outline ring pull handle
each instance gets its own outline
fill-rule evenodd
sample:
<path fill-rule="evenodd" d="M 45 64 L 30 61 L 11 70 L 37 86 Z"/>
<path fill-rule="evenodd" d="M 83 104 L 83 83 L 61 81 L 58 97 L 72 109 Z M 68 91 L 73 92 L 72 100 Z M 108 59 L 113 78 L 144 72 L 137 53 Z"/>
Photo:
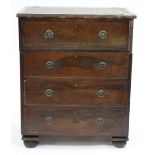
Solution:
<path fill-rule="evenodd" d="M 101 98 L 105 97 L 106 91 L 102 89 L 101 89 L 97 91 L 97 97 Z"/>
<path fill-rule="evenodd" d="M 53 69 L 55 65 L 56 64 L 52 61 L 47 61 L 45 64 L 46 68 L 49 69 Z"/>
<path fill-rule="evenodd" d="M 54 38 L 54 32 L 51 30 L 46 30 L 44 33 L 44 38 L 46 39 L 50 39 Z"/>
<path fill-rule="evenodd" d="M 52 125 L 53 123 L 53 117 L 49 116 L 45 118 L 45 121 L 47 125 Z"/>
<path fill-rule="evenodd" d="M 101 30 L 98 34 L 99 38 L 102 39 L 106 39 L 108 34 L 107 31 L 103 30 Z"/>
<path fill-rule="evenodd" d="M 54 92 L 52 89 L 46 89 L 44 93 L 45 95 L 45 96 L 49 97 L 53 96 Z"/>
<path fill-rule="evenodd" d="M 104 123 L 104 119 L 99 117 L 99 118 L 96 119 L 96 123 L 98 126 L 102 126 Z"/>
<path fill-rule="evenodd" d="M 102 61 L 100 63 L 99 61 L 98 68 L 102 70 L 106 68 L 107 65 L 106 62 Z"/>

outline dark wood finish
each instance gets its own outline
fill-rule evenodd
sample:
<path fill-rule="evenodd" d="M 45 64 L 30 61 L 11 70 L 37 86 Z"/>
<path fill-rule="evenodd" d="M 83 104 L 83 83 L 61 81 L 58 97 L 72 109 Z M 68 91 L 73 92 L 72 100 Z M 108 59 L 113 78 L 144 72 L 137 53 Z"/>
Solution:
<path fill-rule="evenodd" d="M 128 78 L 128 72 L 129 54 L 116 54 L 96 52 L 26 52 L 24 55 L 24 71 L 25 69 L 24 75 L 27 76 L 41 76 L 62 77 L 82 77 L 101 78 L 113 78 L 124 79 Z M 46 66 L 46 62 L 48 61 L 53 61 L 54 63 L 54 68 L 52 69 L 47 69 Z M 107 63 L 105 69 L 99 69 L 99 63 L 103 61 L 103 62 Z"/>
<path fill-rule="evenodd" d="M 19 21 L 19 35 L 21 91 L 21 131 L 25 146 L 31 148 L 36 146 L 39 142 L 39 136 L 50 137 L 60 140 L 69 138 L 77 140 L 98 141 L 110 141 L 117 147 L 124 147 L 128 138 L 130 100 L 131 78 L 132 55 L 133 20 L 136 16 L 125 9 L 114 8 L 106 9 L 96 9 L 90 8 L 86 9 L 80 8 L 70 8 L 66 9 L 60 8 L 47 8 L 29 7 L 17 14 Z M 49 36 L 53 39 L 47 39 L 47 33 L 44 37 L 45 30 L 52 30 L 54 35 Z M 101 30 L 105 30 L 104 35 L 105 39 L 101 39 L 98 34 Z"/>
<path fill-rule="evenodd" d="M 96 105 L 101 106 L 128 106 L 128 95 L 127 80 L 103 80 L 97 79 L 91 80 L 85 79 L 87 80 L 81 79 L 54 79 L 50 80 L 48 79 L 44 80 L 36 78 L 34 79 L 26 80 L 25 83 L 25 99 L 24 101 L 25 105 L 43 105 L 62 106 L 60 107 L 67 106 L 92 106 Z M 52 89 L 53 91 L 53 96 L 46 96 L 44 92 L 48 89 Z M 97 93 L 99 92 L 97 91 L 104 89 L 105 93 L 103 97 L 98 97 Z"/>
<path fill-rule="evenodd" d="M 114 20 L 108 21 L 110 20 L 78 19 L 61 19 L 57 20 L 53 19 L 44 19 L 40 20 L 36 19 L 31 20 L 29 19 L 23 19 L 21 25 L 22 23 L 22 29 L 21 33 L 23 33 L 22 38 L 21 37 L 22 41 L 21 49 L 60 49 L 69 49 L 76 50 L 74 49 L 101 50 L 110 50 L 114 51 L 119 50 L 126 51 L 128 50 L 129 34 L 129 20 L 120 20 L 112 21 Z M 52 39 L 48 39 L 44 38 L 44 34 L 46 30 L 52 30 L 54 34 L 53 38 Z M 99 37 L 99 32 L 101 31 L 104 30 L 107 32 L 107 36 L 104 40 Z"/>
<path fill-rule="evenodd" d="M 31 107 L 25 107 L 24 110 L 25 117 L 24 118 L 24 129 L 23 134 L 30 135 L 58 135 L 73 136 L 77 135 L 82 136 L 103 136 L 107 134 L 113 134 L 113 136 L 125 136 L 127 131 L 127 129 L 126 128 L 122 128 L 122 126 L 125 127 L 128 119 L 128 108 L 110 108 L 106 109 L 98 107 L 94 108 L 51 108 L 47 106 L 42 106 L 38 107 L 34 106 L 29 106 Z M 47 116 L 48 117 L 52 117 L 53 121 L 52 124 L 48 124 L 46 121 Z M 97 120 L 98 118 L 102 118 L 104 122 L 103 121 L 103 125 L 97 125 Z"/>

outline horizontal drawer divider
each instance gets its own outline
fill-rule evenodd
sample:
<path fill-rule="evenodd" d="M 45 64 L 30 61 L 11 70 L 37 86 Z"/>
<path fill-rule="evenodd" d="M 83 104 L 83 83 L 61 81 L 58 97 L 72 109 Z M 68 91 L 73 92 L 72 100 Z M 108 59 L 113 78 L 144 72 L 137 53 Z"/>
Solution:
<path fill-rule="evenodd" d="M 98 79 L 103 80 L 128 80 L 128 76 L 127 78 L 105 78 L 97 77 L 99 78 L 93 77 L 63 77 L 65 76 L 62 77 L 58 76 L 60 77 L 50 76 L 24 76 L 25 80 L 33 79 L 37 79 L 35 80 L 39 79 L 46 80 L 47 79 L 48 80 L 52 79 L 50 80 L 55 79 L 81 79 L 96 80 L 100 80 Z"/>
<path fill-rule="evenodd" d="M 132 50 L 115 50 L 117 51 L 113 50 L 103 50 L 105 49 L 101 50 L 95 50 L 95 51 L 91 49 L 84 50 L 80 49 L 28 49 L 28 50 L 24 48 L 23 48 L 19 50 L 21 51 L 19 52 L 24 53 L 22 52 L 27 53 L 32 52 L 36 53 L 34 52 L 52 52 L 50 53 L 55 52 L 64 52 L 64 53 L 68 52 L 66 53 L 71 52 L 81 52 L 79 53 L 88 52 L 93 52 L 91 53 L 96 52 L 106 54 L 106 53 L 109 54 L 107 53 L 112 54 L 131 54 L 132 52 Z"/>
<path fill-rule="evenodd" d="M 47 104 L 45 105 L 50 107 L 53 108 L 51 107 L 56 108 L 56 107 L 60 108 L 58 107 L 67 108 L 75 107 L 84 108 L 88 108 L 86 107 L 91 108 L 97 107 L 108 108 L 126 108 L 130 106 L 109 106 L 95 105 L 96 106 L 92 105 L 85 105 L 87 106 L 81 105 L 53 105 Z M 42 104 L 41 104 L 30 104 L 27 106 L 43 106 L 41 107 L 46 106 Z"/>
<path fill-rule="evenodd" d="M 92 106 L 88 105 L 90 106 L 78 105 L 80 106 L 76 105 L 78 106 L 68 105 L 70 106 L 60 105 L 61 106 L 54 105 L 54 106 L 49 104 L 45 105 L 41 104 L 27 104 L 29 105 L 24 105 L 22 106 L 26 108 L 29 107 L 41 107 L 45 108 L 46 107 L 51 108 L 66 109 L 79 108 L 80 109 L 84 108 L 85 109 L 89 108 L 87 109 L 91 108 L 89 109 L 93 108 L 97 108 L 101 107 L 101 108 L 105 109 L 109 110 L 107 109 L 113 110 L 122 108 L 123 109 L 127 109 L 130 107 L 128 106 L 104 106 L 90 105 Z"/>
<path fill-rule="evenodd" d="M 45 51 L 49 52 L 47 51 L 51 52 L 54 51 L 58 52 L 62 51 L 60 52 L 74 52 L 72 51 L 78 52 L 96 52 L 111 53 L 115 54 L 119 53 L 117 54 L 121 53 L 125 54 L 129 53 L 129 55 L 132 51 L 132 49 L 128 49 L 128 48 L 126 49 L 122 48 L 124 49 L 119 48 L 118 50 L 118 48 L 112 49 L 108 48 L 98 49 L 94 49 L 96 50 L 89 48 L 88 49 L 82 48 L 84 49 L 80 48 L 75 49 L 67 48 L 27 48 L 21 47 L 23 48 L 20 48 L 21 53 L 22 51 L 25 52 L 29 52 L 27 51 L 34 52 L 38 51 L 40 52 Z"/>

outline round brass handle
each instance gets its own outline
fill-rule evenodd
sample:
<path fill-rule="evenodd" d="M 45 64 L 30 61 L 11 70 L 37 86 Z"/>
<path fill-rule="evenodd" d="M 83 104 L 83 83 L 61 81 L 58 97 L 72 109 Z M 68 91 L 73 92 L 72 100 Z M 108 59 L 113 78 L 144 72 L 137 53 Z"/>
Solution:
<path fill-rule="evenodd" d="M 107 65 L 104 61 L 100 61 L 102 62 L 99 62 L 98 67 L 100 69 L 105 69 Z"/>
<path fill-rule="evenodd" d="M 47 117 L 46 116 L 45 120 L 48 125 L 54 124 L 53 123 L 53 117 L 49 117 L 51 116 Z"/>
<path fill-rule="evenodd" d="M 53 96 L 54 92 L 52 89 L 47 89 L 45 90 L 45 94 L 48 98 L 49 97 Z"/>
<path fill-rule="evenodd" d="M 45 64 L 47 69 L 53 69 L 55 64 L 53 61 L 47 61 L 46 64 Z"/>
<path fill-rule="evenodd" d="M 96 123 L 98 126 L 102 126 L 104 123 L 104 119 L 102 118 L 97 118 Z"/>
<path fill-rule="evenodd" d="M 47 39 L 52 39 L 54 36 L 54 34 L 52 30 L 46 30 L 44 33 L 44 38 Z"/>
<path fill-rule="evenodd" d="M 107 31 L 103 30 L 101 30 L 98 34 L 98 36 L 102 39 L 106 39 L 108 34 Z"/>
<path fill-rule="evenodd" d="M 101 89 L 97 91 L 97 97 L 101 97 L 99 98 L 105 97 L 105 95 L 106 91 L 102 89 Z"/>

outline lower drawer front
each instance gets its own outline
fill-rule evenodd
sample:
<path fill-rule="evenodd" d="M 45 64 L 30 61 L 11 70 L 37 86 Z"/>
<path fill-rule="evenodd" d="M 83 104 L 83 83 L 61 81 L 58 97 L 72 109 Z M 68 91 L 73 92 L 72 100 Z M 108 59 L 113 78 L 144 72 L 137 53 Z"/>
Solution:
<path fill-rule="evenodd" d="M 128 81 L 126 80 L 113 80 L 91 79 L 64 79 L 60 78 L 54 79 L 40 79 L 37 78 L 33 79 L 26 79 L 25 84 L 24 89 L 25 87 L 24 104 L 27 105 L 49 105 L 47 104 L 54 106 L 88 106 L 100 105 L 105 106 L 128 106 Z"/>
<path fill-rule="evenodd" d="M 126 136 L 128 131 L 128 108 L 109 108 L 105 109 L 101 108 L 60 108 L 42 107 L 30 106 L 24 108 L 24 112 L 23 133 L 21 134 L 28 135 L 47 135 L 68 136 L 104 136 L 108 134 L 112 135 L 113 136 Z"/>

